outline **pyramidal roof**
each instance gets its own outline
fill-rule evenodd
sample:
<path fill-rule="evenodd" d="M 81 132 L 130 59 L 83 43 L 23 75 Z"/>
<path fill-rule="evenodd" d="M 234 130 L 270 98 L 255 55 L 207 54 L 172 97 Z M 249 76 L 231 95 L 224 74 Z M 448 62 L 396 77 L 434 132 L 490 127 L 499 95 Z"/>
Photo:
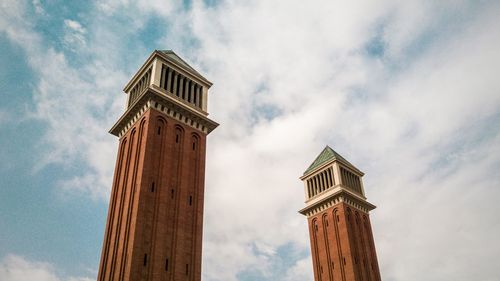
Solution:
<path fill-rule="evenodd" d="M 304 175 L 305 175 L 327 162 L 337 160 L 344 163 L 345 164 L 354 168 L 357 170 L 354 166 L 343 157 L 327 145 L 323 150 L 316 158 L 313 162 L 306 170 L 303 174 Z"/>
<path fill-rule="evenodd" d="M 192 67 L 176 54 L 171 50 L 159 50 L 160 53 L 166 56 L 182 66 L 193 72 L 197 75 L 201 77 L 206 80 L 206 78 L 204 77 Z"/>

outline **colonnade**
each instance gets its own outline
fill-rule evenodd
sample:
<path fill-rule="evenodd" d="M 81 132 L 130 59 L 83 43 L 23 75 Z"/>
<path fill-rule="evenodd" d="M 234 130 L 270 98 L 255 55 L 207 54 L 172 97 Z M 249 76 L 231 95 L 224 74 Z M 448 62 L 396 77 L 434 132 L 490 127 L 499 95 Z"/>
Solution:
<path fill-rule="evenodd" d="M 137 99 L 144 89 L 148 87 L 150 83 L 151 75 L 151 67 L 141 78 L 132 89 L 130 92 L 129 102 L 129 106 L 133 104 L 133 102 Z"/>
<path fill-rule="evenodd" d="M 361 194 L 362 194 L 361 184 L 360 181 L 359 177 L 354 174 L 346 169 L 342 167 L 340 167 L 341 178 L 342 180 L 342 184 L 348 187 Z"/>
<path fill-rule="evenodd" d="M 335 185 L 335 179 L 334 181 L 333 171 L 331 167 L 329 167 L 329 168 L 309 179 L 307 181 L 308 198 L 310 198 L 314 196 Z"/>
<path fill-rule="evenodd" d="M 166 65 L 162 64 L 161 70 L 160 87 L 164 89 L 174 95 L 202 109 L 202 99 L 203 87 L 176 71 Z"/>

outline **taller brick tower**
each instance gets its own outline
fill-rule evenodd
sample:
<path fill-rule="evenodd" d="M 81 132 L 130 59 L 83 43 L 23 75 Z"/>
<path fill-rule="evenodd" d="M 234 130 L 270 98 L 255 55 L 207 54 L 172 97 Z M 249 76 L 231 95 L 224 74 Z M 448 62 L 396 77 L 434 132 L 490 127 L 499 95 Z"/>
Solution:
<path fill-rule="evenodd" d="M 213 85 L 172 51 L 154 51 L 125 87 L 124 91 L 128 96 L 126 111 L 109 132 L 119 138 L 119 146 L 101 258 L 98 275 L 98 281 L 114 280 L 119 281 L 159 280 L 172 281 L 201 281 L 201 262 L 206 136 L 219 124 L 207 118 L 207 107 L 208 89 Z"/>
<path fill-rule="evenodd" d="M 376 208 L 366 200 L 361 178 L 364 174 L 332 149 L 327 146 L 307 169 L 301 178 L 304 183 L 306 202 L 306 207 L 299 211 L 303 215 L 307 216 L 308 220 L 315 281 L 381 281 L 369 216 L 368 212 Z"/>

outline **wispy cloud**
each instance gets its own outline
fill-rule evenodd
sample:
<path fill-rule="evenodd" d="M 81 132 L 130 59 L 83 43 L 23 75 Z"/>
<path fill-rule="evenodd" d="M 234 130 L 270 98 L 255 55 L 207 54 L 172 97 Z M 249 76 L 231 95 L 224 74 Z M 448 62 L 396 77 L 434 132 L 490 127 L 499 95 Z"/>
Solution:
<path fill-rule="evenodd" d="M 75 190 L 88 194 L 95 198 L 105 198 L 108 191 L 113 168 L 112 165 L 115 149 L 112 138 L 103 129 L 103 125 L 110 126 L 119 114 L 124 100 L 109 94 L 115 91 L 124 79 L 123 72 L 109 70 L 110 65 L 106 66 L 94 60 L 75 66 L 70 65 L 65 54 L 56 50 L 51 46 L 46 47 L 42 34 L 37 33 L 25 19 L 27 14 L 22 2 L 3 2 L 14 12 L 8 13 L 8 20 L 5 25 L 0 25 L 2 31 L 15 43 L 24 48 L 30 66 L 37 75 L 38 83 L 33 94 L 34 107 L 30 117 L 46 122 L 47 128 L 45 135 L 41 138 L 47 148 L 44 159 L 39 160 L 35 169 L 39 170 L 49 163 L 57 163 L 62 164 L 69 169 L 78 162 L 82 162 L 87 168 L 77 174 L 71 179 L 61 179 L 61 183 L 72 182 L 88 182 L 89 178 L 93 178 L 92 184 L 86 185 L 73 185 Z M 85 39 L 78 37 L 86 33 L 85 28 L 75 21 L 65 20 L 65 27 L 73 32 L 68 43 L 72 44 Z M 65 189 L 72 188 L 64 184 Z"/>
<path fill-rule="evenodd" d="M 466 154 L 475 159 L 481 177 L 490 178 L 500 159 L 488 161 L 480 155 L 495 154 L 491 148 L 497 146 L 499 127 L 470 132 L 471 126 L 488 123 L 500 110 L 498 83 L 494 82 L 495 70 L 500 65 L 499 56 L 491 46 L 500 46 L 499 38 L 493 30 L 499 27 L 494 18 L 499 6 L 470 7 L 466 2 L 455 2 L 451 10 L 439 5 L 388 2 L 361 9 L 355 4 L 323 4 L 320 9 L 291 2 L 285 9 L 272 1 L 251 5 L 226 3 L 215 9 L 207 9 L 202 5 L 195 7 L 191 15 L 192 29 L 201 46 L 193 52 L 215 84 L 211 95 L 210 112 L 222 125 L 211 137 L 207 176 L 207 256 L 203 272 L 209 280 L 219 280 L 219 272 L 231 272 L 232 281 L 242 269 L 270 262 L 262 257 L 256 256 L 246 246 L 259 241 L 276 248 L 288 241 L 309 248 L 305 219 L 294 212 L 302 206 L 302 186 L 296 178 L 326 143 L 330 144 L 364 170 L 368 197 L 381 207 L 373 215 L 383 274 L 391 280 L 420 280 L 417 270 L 411 274 L 396 270 L 398 257 L 406 255 L 405 248 L 394 249 L 394 239 L 411 248 L 414 258 L 424 261 L 428 252 L 418 250 L 416 244 L 405 239 L 409 234 L 400 232 L 413 222 L 414 238 L 427 228 L 426 221 L 418 218 L 431 218 L 444 209 L 455 209 L 455 204 L 445 205 L 447 196 L 472 199 L 464 195 L 473 176 L 466 160 L 461 158 L 447 159 L 456 167 L 452 174 L 432 173 L 444 168 L 445 163 L 435 167 L 457 143 L 456 139 L 472 139 L 478 134 L 490 140 Z M 445 273 L 428 263 L 422 263 L 418 270 L 430 271 L 441 280 L 464 280 L 477 277 L 492 278 L 494 271 L 464 271 L 462 266 L 456 266 Z M 455 256 L 450 241 L 463 252 L 474 253 L 480 242 L 460 246 L 460 238 L 452 239 L 443 232 L 422 242 L 449 241 L 440 249 L 449 256 Z M 225 236 L 239 241 L 240 261 L 225 255 L 215 256 L 211 249 L 234 249 L 234 245 L 225 245 Z M 377 31 L 385 49 L 383 55 L 369 56 L 363 50 Z M 254 109 L 262 104 L 280 111 L 274 118 L 258 118 L 255 123 Z M 482 237 L 475 225 L 461 221 L 463 235 Z M 443 229 L 454 228 L 452 211 L 448 211 L 439 222 Z M 421 208 L 428 195 L 444 205 L 433 204 L 434 209 Z M 478 206 L 468 209 L 472 217 L 482 214 L 483 208 Z M 481 184 L 483 189 L 491 190 L 499 178 Z M 464 179 L 455 186 L 449 183 L 455 177 Z M 496 248 L 487 254 L 491 259 L 500 249 Z M 436 186 L 443 187 L 439 193 L 433 193 Z M 264 82 L 266 91 L 258 90 Z M 475 194 L 477 199 L 487 195 Z M 409 266 L 414 260 L 403 263 Z"/>
<path fill-rule="evenodd" d="M 57 272 L 53 265 L 45 262 L 33 261 L 28 260 L 23 257 L 15 255 L 8 255 L 0 261 L 0 279 L 4 281 L 24 281 L 28 280 L 47 281 L 89 281 L 94 279 L 83 277 L 71 277 L 63 278 L 57 274 Z"/>
<path fill-rule="evenodd" d="M 36 14 L 42 16 L 47 16 L 47 14 L 40 0 L 33 0 L 32 2 L 33 8 L 34 6 L 35 12 Z"/>
<path fill-rule="evenodd" d="M 257 1 L 252 4 L 225 2 L 210 6 L 195 0 L 188 9 L 180 2 L 170 6 L 148 1 L 138 4 L 114 0 L 97 3 L 86 23 L 68 19 L 64 23 L 70 45 L 85 57 L 82 64 L 74 64 L 66 53 L 50 46 L 25 18 L 23 2 L 5 1 L 1 4 L 9 13 L 0 14 L 0 30 L 24 49 L 39 78 L 34 94 L 35 116 L 49 126 L 42 140 L 49 146 L 44 163 L 62 164 L 70 169 L 74 163 L 83 163 L 83 169 L 59 180 L 61 188 L 69 194 L 85 194 L 100 200 L 108 197 L 117 141 L 105 132 L 123 111 L 124 96 L 119 94 L 121 87 L 153 48 L 173 48 L 215 83 L 210 92 L 209 112 L 222 125 L 209 136 L 208 150 L 203 275 L 206 280 L 252 280 L 245 272 L 259 272 L 262 279 L 274 280 L 272 265 L 291 263 L 282 280 L 312 279 L 310 257 L 284 255 L 278 250 L 289 243 L 307 253 L 309 246 L 306 219 L 295 212 L 303 206 L 303 190 L 298 177 L 325 145 L 329 144 L 366 172 L 365 183 L 368 199 L 379 205 L 372 217 L 383 277 L 388 280 L 421 280 L 421 272 L 426 272 L 431 280 L 494 280 L 496 274 L 493 262 L 500 252 L 500 248 L 493 244 L 485 249 L 483 241 L 492 241 L 500 232 L 497 215 L 500 210 L 493 198 L 499 197 L 500 137 L 500 89 L 495 77 L 500 64 L 498 22 L 499 5 L 493 1 L 477 3 L 458 1 L 423 3 L 419 1 L 382 1 L 375 4 L 335 3 L 326 1 L 317 5 L 306 5 L 301 2 Z M 164 45 L 155 47 L 134 37 L 147 29 L 147 18 L 158 18 L 160 38 L 148 38 Z"/>
<path fill-rule="evenodd" d="M 65 18 L 64 23 L 65 30 L 64 39 L 64 43 L 70 50 L 74 51 L 78 48 L 82 49 L 86 47 L 86 40 L 85 38 L 87 31 L 79 22 Z"/>

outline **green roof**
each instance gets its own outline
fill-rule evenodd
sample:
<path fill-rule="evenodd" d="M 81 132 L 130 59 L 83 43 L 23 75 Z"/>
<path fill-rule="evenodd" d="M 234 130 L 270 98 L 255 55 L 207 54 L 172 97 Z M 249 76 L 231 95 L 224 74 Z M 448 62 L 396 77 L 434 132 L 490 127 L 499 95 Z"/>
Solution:
<path fill-rule="evenodd" d="M 354 168 L 356 168 L 343 157 L 327 145 L 323 150 L 316 158 L 313 162 L 306 170 L 303 174 L 304 175 L 305 175 L 314 170 L 318 167 L 326 163 L 331 161 L 338 160 Z"/>

